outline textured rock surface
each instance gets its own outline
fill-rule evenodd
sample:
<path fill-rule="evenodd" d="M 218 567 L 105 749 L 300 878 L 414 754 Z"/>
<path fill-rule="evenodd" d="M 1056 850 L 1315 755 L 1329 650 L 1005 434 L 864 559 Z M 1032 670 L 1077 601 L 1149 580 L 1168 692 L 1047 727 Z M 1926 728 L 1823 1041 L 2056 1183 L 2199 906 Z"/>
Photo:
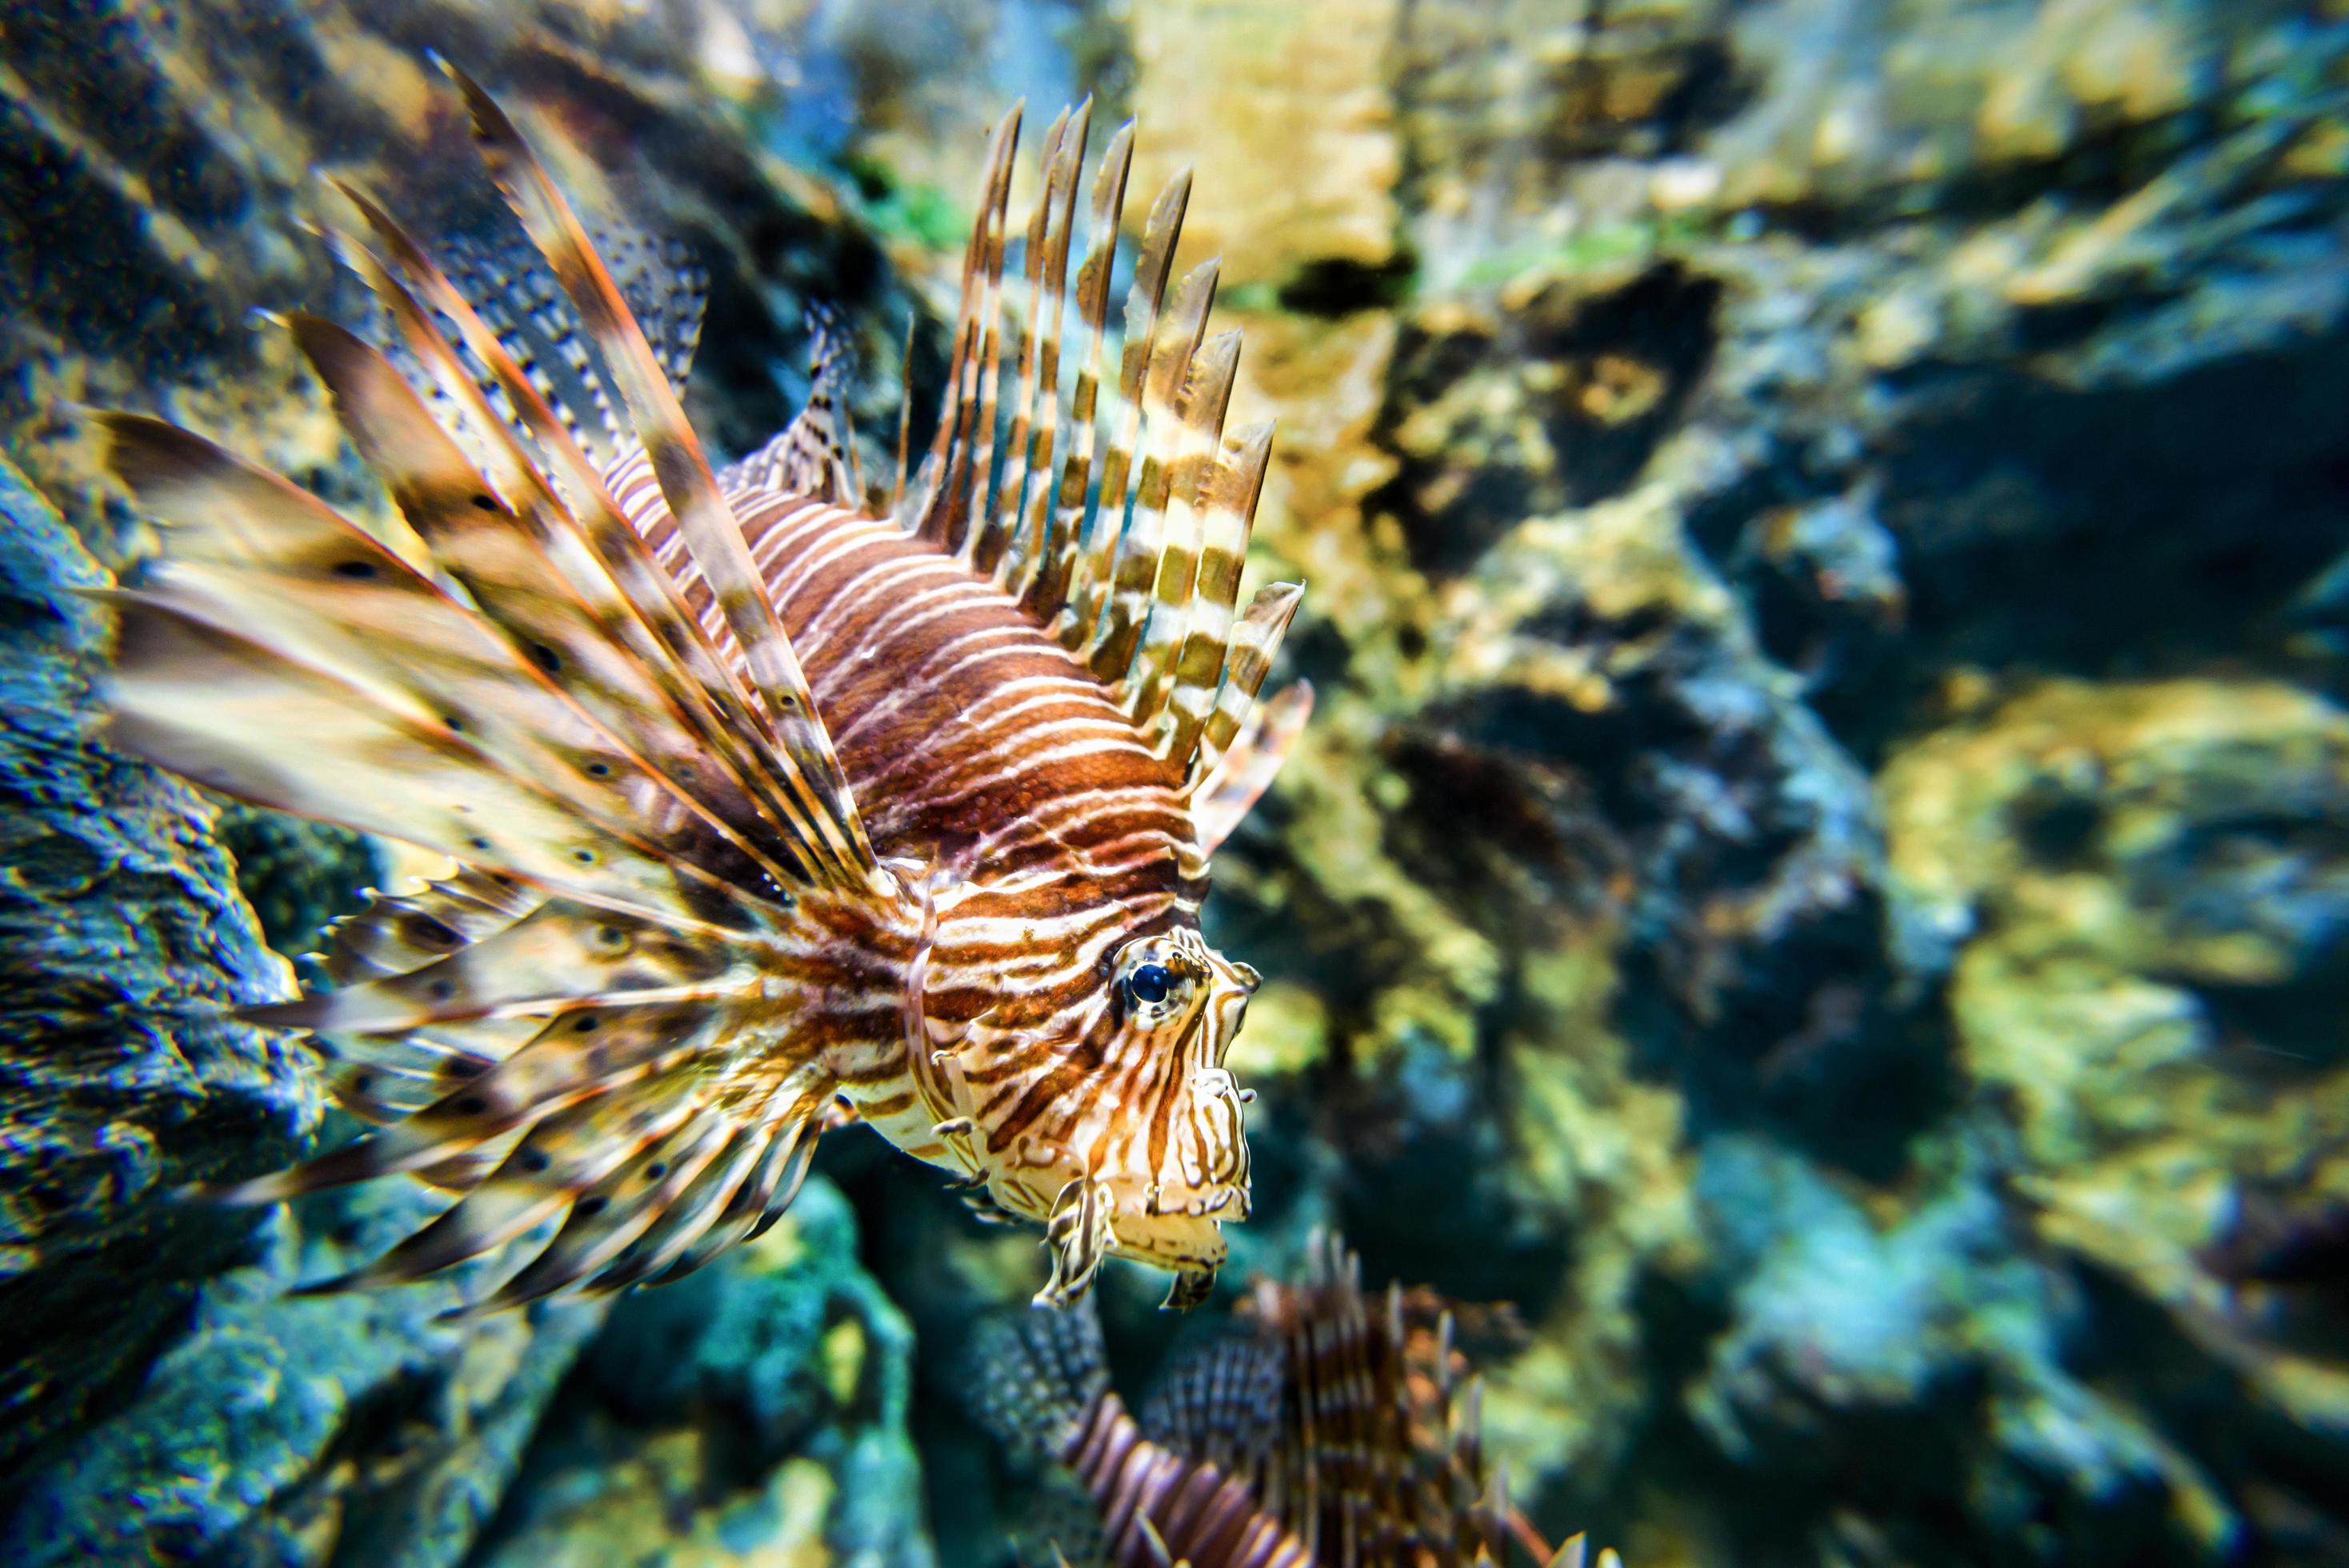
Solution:
<path fill-rule="evenodd" d="M 0 1554 L 27 1565 L 172 1561 L 444 1568 L 461 1561 L 499 1502 L 542 1411 L 603 1308 L 575 1306 L 449 1324 L 435 1315 L 482 1289 L 478 1264 L 430 1284 L 368 1295 L 294 1299 L 287 1288 L 364 1263 L 439 1207 L 418 1189 L 392 1186 L 311 1202 L 269 1225 L 262 1261 L 207 1283 L 187 1331 L 155 1361 L 129 1407 L 80 1436 L 28 1484 L 16 1516 L 0 1529 Z"/>
<path fill-rule="evenodd" d="M 155 1348 L 209 1274 L 236 1262 L 251 1216 L 170 1206 L 165 1194 L 187 1181 L 251 1173 L 291 1154 L 317 1119 L 318 1099 L 297 1052 L 282 1040 L 217 1016 L 222 1005 L 277 999 L 290 983 L 285 963 L 266 948 L 211 833 L 212 809 L 183 785 L 103 748 L 90 701 L 110 633 L 102 607 L 82 595 L 109 582 L 46 502 L 0 459 L 0 1309 L 10 1325 L 0 1382 L 0 1467 L 14 1469 L 35 1446 L 87 1418 Z"/>
<path fill-rule="evenodd" d="M 491 1568 L 603 1564 L 840 1563 L 844 1568 L 928 1568 L 936 1562 L 917 1511 L 922 1470 L 906 1434 L 912 1340 L 904 1317 L 856 1264 L 856 1225 L 843 1198 L 819 1178 L 768 1235 L 674 1287 L 637 1293 L 622 1301 L 554 1408 L 481 1563 Z"/>
<path fill-rule="evenodd" d="M 1285 421 L 1260 564 L 1313 583 L 1292 660 L 1323 697 L 1301 760 L 1222 874 L 1226 934 L 1270 976 L 1240 1047 L 1284 1155 L 1248 1255 L 1277 1258 L 1305 1219 L 1342 1219 L 1370 1266 L 1522 1302 L 1536 1341 L 1494 1380 L 1489 1417 L 1545 1522 L 1630 1535 L 1640 1561 L 2194 1560 L 2250 1549 L 2312 1562 L 2339 1551 L 2341 1326 L 2297 1293 L 2230 1292 L 2206 1264 L 2260 1215 L 2323 1216 L 2344 1189 L 2337 1035 L 2339 579 L 2343 344 L 2338 22 L 2216 6 L 1789 5 L 1412 7 L 1384 41 L 1385 101 L 1348 99 L 1347 124 L 1388 126 L 1398 150 L 1388 246 L 1409 274 L 1254 298 L 1243 396 Z M 1160 7 L 1138 36 L 1185 37 L 1178 71 L 1137 50 L 1133 101 L 1222 103 L 1263 51 L 1227 5 Z M 1301 277 L 1334 243 L 1304 222 L 1294 251 L 1251 227 L 1249 276 Z M 1237 177 L 1256 190 L 1285 145 L 1267 139 Z M 1350 36 L 1316 68 L 1364 57 Z"/>

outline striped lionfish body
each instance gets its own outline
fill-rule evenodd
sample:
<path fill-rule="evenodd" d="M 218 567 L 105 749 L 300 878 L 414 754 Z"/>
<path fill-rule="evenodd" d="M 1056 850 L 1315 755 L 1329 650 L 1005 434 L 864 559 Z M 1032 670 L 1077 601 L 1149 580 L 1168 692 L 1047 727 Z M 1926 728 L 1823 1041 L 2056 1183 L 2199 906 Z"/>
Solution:
<path fill-rule="evenodd" d="M 463 1193 L 444 1215 L 336 1287 L 421 1275 L 560 1219 L 555 1234 L 482 1307 L 675 1276 L 763 1228 L 791 1202 L 822 1130 L 854 1116 L 960 1180 L 974 1203 L 1044 1222 L 1054 1269 L 1040 1301 L 1067 1302 L 1112 1254 L 1175 1271 L 1174 1303 L 1198 1299 L 1225 1253 L 1220 1224 L 1248 1212 L 1243 1094 L 1222 1064 L 1257 977 L 1199 937 L 1209 856 L 1268 784 L 1310 703 L 1303 686 L 1255 703 L 1299 590 L 1276 584 L 1237 613 L 1237 589 L 1270 431 L 1222 432 L 1237 336 L 1205 337 L 1214 263 L 1166 288 L 1188 178 L 1159 197 L 1141 247 L 1113 380 L 1104 373 L 1109 281 L 1133 139 L 1122 129 L 1099 163 L 1073 303 L 1082 338 L 1063 389 L 1061 331 L 1088 108 L 1053 123 L 1021 278 L 1004 277 L 1017 109 L 996 129 L 966 269 L 947 405 L 922 470 L 881 515 L 867 512 L 837 411 L 839 360 L 823 346 L 812 403 L 767 449 L 713 471 L 677 399 L 698 318 L 681 286 L 635 308 L 511 120 L 453 70 L 494 178 L 560 289 L 466 291 L 356 191 L 373 242 L 336 242 L 375 291 L 426 387 L 341 327 L 300 315 L 288 325 L 414 535 L 389 549 L 292 485 L 160 420 L 106 415 L 116 469 L 168 531 L 166 556 L 120 608 L 114 730 L 120 743 L 222 791 L 447 852 L 458 872 L 415 892 L 377 896 L 332 934 L 326 989 L 260 1015 L 320 1033 L 341 1102 L 383 1126 L 366 1140 L 225 1194 L 250 1202 L 409 1171 Z"/>
<path fill-rule="evenodd" d="M 1256 1282 L 1239 1329 L 1177 1358 L 1135 1418 L 1109 1382 L 1097 1317 L 1089 1311 L 1024 1313 L 988 1321 L 973 1341 L 978 1413 L 1013 1449 L 1061 1464 L 1090 1494 L 1099 1521 L 1101 1563 L 1124 1568 L 1489 1568 L 1524 1559 L 1553 1568 L 1583 1568 L 1588 1546 L 1579 1535 L 1554 1553 L 1508 1501 L 1506 1480 L 1482 1450 L 1480 1387 L 1454 1343 L 1454 1306 L 1431 1292 L 1391 1286 L 1379 1300 L 1363 1295 L 1357 1259 L 1331 1239 L 1314 1243 L 1302 1280 Z M 1599 1568 L 1621 1568 L 1614 1553 L 1604 1552 Z M 1507 1315 L 1477 1314 L 1507 1329 Z"/>

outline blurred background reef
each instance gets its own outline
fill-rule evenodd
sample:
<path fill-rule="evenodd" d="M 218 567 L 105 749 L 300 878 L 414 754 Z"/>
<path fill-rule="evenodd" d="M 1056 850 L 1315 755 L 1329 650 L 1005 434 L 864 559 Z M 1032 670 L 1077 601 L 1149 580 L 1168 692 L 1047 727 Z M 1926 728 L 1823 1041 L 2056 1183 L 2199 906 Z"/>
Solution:
<path fill-rule="evenodd" d="M 827 300 L 857 329 L 869 469 L 894 427 L 904 328 L 925 418 L 986 124 L 1014 96 L 1047 111 L 1086 92 L 1142 121 L 1137 190 L 1196 165 L 1187 258 L 1223 253 L 1225 315 L 1248 334 L 1235 419 L 1280 418 L 1257 567 L 1311 583 L 1289 662 L 1322 699 L 1300 757 L 1220 863 L 1210 936 L 1268 975 L 1231 1066 L 1256 1088 L 1257 1204 L 1210 1326 L 1252 1268 L 1287 1271 L 1317 1224 L 1342 1227 L 1367 1270 L 1518 1307 L 1530 1334 L 1488 1373 L 1487 1432 L 1535 1519 L 1621 1544 L 1633 1563 L 2349 1563 L 2349 7 L 2182 0 L 38 0 L 0 18 L 0 1562 L 334 1565 L 915 1565 L 995 1563 L 1040 1503 L 966 1415 L 965 1324 L 1041 1278 L 1033 1235 L 977 1228 L 935 1180 L 859 1131 L 835 1135 L 797 1209 L 758 1244 L 677 1288 L 457 1326 L 435 1319 L 477 1279 L 317 1301 L 279 1294 L 378 1249 L 429 1200 L 391 1184 L 264 1214 L 169 1206 L 185 1181 L 265 1170 L 341 1127 L 300 1045 L 207 1017 L 204 1004 L 279 995 L 318 923 L 404 866 L 380 845 L 218 804 L 103 750 L 88 706 L 108 630 L 86 589 L 148 548 L 70 407 L 160 409 L 363 514 L 383 507 L 261 306 L 367 315 L 304 222 L 341 219 L 314 172 L 356 174 L 424 232 L 466 234 L 493 211 L 427 47 L 463 63 L 545 133 L 574 192 L 693 247 L 713 277 L 691 411 L 730 456 L 780 427 L 804 391 L 802 308 Z M 1155 1283 L 1115 1270 L 1104 1300 L 1132 1383 L 1191 1326 L 1154 1318 Z"/>

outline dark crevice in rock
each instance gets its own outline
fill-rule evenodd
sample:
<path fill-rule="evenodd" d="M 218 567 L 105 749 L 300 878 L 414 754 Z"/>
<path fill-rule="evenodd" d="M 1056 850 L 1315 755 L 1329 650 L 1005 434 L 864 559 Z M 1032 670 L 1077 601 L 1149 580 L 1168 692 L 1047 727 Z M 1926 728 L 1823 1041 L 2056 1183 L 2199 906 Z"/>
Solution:
<path fill-rule="evenodd" d="M 1443 575 L 1465 570 L 1516 521 L 1618 496 L 1636 480 L 1659 444 L 1681 421 L 1684 406 L 1712 360 L 1721 289 L 1718 281 L 1667 262 L 1608 294 L 1582 297 L 1560 284 L 1485 329 L 1404 327 L 1387 391 L 1381 440 L 1399 457 L 1396 475 L 1366 503 L 1400 519 L 1414 568 Z M 1485 425 L 1486 398 L 1471 397 L 1430 435 L 1420 434 L 1427 410 L 1483 380 L 1507 386 L 1509 404 L 1530 414 L 1542 447 L 1523 450 L 1524 433 L 1504 423 Z"/>
<path fill-rule="evenodd" d="M 1365 310 L 1392 309 L 1408 295 L 1416 263 L 1412 257 L 1401 254 L 1376 265 L 1342 258 L 1320 258 L 1310 262 L 1281 284 L 1276 294 L 1282 310 L 1307 317 L 1335 318 Z"/>

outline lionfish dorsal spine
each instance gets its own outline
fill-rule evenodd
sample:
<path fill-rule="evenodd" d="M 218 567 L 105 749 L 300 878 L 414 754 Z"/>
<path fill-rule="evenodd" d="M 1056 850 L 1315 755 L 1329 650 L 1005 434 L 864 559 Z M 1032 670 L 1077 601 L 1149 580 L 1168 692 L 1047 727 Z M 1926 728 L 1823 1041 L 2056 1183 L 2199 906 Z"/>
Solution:
<path fill-rule="evenodd" d="M 998 482 L 971 535 L 969 556 L 974 570 L 1002 582 L 1002 570 L 1033 547 L 1027 534 L 1027 493 L 1040 457 L 1049 465 L 1050 430 L 1058 417 L 1058 359 L 1076 170 L 1089 132 L 1092 105 L 1089 98 L 1073 112 L 1064 110 L 1048 129 L 1044 149 L 1045 187 L 1037 202 L 1026 235 L 1023 284 L 1029 308 L 1023 315 L 1015 356 L 1018 376 L 1009 402 L 1010 426 L 997 462 Z"/>
<path fill-rule="evenodd" d="M 1191 192 L 1191 172 L 1186 167 L 1173 175 L 1152 203 L 1124 305 L 1113 431 L 1103 455 L 1098 502 L 1089 540 L 1082 544 L 1082 565 L 1053 624 L 1054 634 L 1073 653 L 1089 648 L 1097 631 L 1126 525 L 1130 480 L 1143 427 L 1144 386 L 1153 355 L 1174 251 Z"/>
<path fill-rule="evenodd" d="M 1193 376 L 1221 269 L 1212 259 L 1188 273 L 1175 288 L 1174 303 L 1152 356 L 1143 397 L 1143 428 L 1152 438 L 1141 451 L 1130 515 L 1109 570 L 1101 621 L 1082 654 L 1096 676 L 1114 686 L 1126 678 L 1147 617 L 1157 572 L 1174 463 L 1195 413 L 1209 403 L 1218 422 L 1223 409 L 1217 388 L 1227 400 L 1230 376 Z M 1231 346 L 1236 369 L 1237 342 Z"/>
<path fill-rule="evenodd" d="M 1017 597 L 1030 613 L 1047 620 L 1043 606 L 1058 606 L 1067 593 L 1082 535 L 1099 435 L 1097 411 L 1117 229 L 1132 164 L 1134 128 L 1131 120 L 1118 129 L 1095 170 L 1086 254 L 1078 273 L 1077 309 L 1085 341 L 1069 406 L 1070 449 L 1053 501 L 1050 538 L 1039 541 L 1035 558 L 1026 567 Z"/>

